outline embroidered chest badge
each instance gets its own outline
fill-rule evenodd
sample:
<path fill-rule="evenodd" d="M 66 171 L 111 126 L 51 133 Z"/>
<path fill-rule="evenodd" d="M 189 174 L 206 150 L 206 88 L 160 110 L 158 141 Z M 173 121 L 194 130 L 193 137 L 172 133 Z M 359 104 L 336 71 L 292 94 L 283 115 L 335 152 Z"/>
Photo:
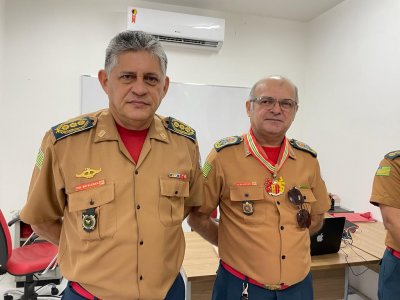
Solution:
<path fill-rule="evenodd" d="M 102 171 L 102 169 L 101 168 L 97 170 L 96 169 L 86 168 L 85 169 L 85 170 L 80 173 L 75 175 L 77 178 L 85 178 L 89 179 L 94 177 L 94 176 Z"/>
<path fill-rule="evenodd" d="M 95 208 L 88 208 L 90 209 L 86 209 L 82 214 L 82 227 L 87 233 L 94 231 L 97 222 L 96 219 L 96 215 Z"/>

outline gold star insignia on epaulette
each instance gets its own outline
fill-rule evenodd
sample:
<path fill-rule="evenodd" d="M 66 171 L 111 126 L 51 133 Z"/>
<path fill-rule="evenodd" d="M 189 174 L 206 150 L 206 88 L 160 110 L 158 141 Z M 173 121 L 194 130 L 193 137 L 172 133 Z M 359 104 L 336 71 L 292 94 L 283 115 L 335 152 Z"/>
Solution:
<path fill-rule="evenodd" d="M 94 123 L 92 119 L 88 117 L 84 117 L 84 118 L 73 120 L 75 121 L 65 122 L 57 125 L 53 127 L 52 126 L 52 131 L 57 141 L 63 138 L 76 133 L 92 128 L 94 125 Z"/>
<path fill-rule="evenodd" d="M 312 156 L 317 157 L 317 152 L 311 148 L 311 147 L 304 143 L 300 141 L 293 139 L 292 140 L 291 138 L 290 143 L 294 148 L 308 152 L 309 152 Z"/>
<path fill-rule="evenodd" d="M 400 157 L 400 150 L 396 150 L 396 151 L 389 152 L 389 153 L 385 155 L 385 158 L 391 159 L 392 160 L 398 157 Z"/>
<path fill-rule="evenodd" d="M 231 136 L 222 139 L 216 142 L 214 145 L 215 150 L 218 152 L 222 149 L 228 146 L 239 144 L 242 142 L 242 137 L 238 136 Z"/>
<path fill-rule="evenodd" d="M 196 141 L 196 133 L 194 129 L 186 124 L 172 117 L 169 117 L 166 122 L 166 127 L 171 131 L 186 137 L 194 141 Z"/>

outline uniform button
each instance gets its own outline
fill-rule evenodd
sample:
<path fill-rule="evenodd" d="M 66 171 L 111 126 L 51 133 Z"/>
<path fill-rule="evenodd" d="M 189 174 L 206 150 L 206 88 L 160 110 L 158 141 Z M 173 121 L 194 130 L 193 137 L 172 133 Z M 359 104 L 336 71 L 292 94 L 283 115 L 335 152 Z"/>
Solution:
<path fill-rule="evenodd" d="M 139 279 L 142 280 L 143 278 L 141 275 Z"/>
<path fill-rule="evenodd" d="M 143 245 L 143 241 L 140 241 L 140 245 Z"/>
<path fill-rule="evenodd" d="M 139 174 L 138 173 L 137 169 L 136 171 L 135 169 L 135 175 Z"/>
<path fill-rule="evenodd" d="M 90 205 L 93 205 L 94 204 L 94 200 L 91 199 L 90 201 Z"/>
<path fill-rule="evenodd" d="M 281 226 L 280 229 L 283 230 L 284 230 L 284 226 Z"/>
<path fill-rule="evenodd" d="M 175 195 L 179 194 L 178 193 L 178 191 L 175 191 Z"/>
<path fill-rule="evenodd" d="M 249 194 L 247 193 L 244 194 L 245 197 L 249 197 Z"/>
<path fill-rule="evenodd" d="M 282 259 L 285 259 L 285 255 L 282 255 Z"/>
<path fill-rule="evenodd" d="M 280 205 L 280 201 L 277 201 L 277 205 Z"/>
<path fill-rule="evenodd" d="M 138 203 L 137 208 L 138 209 L 140 209 L 140 205 Z"/>

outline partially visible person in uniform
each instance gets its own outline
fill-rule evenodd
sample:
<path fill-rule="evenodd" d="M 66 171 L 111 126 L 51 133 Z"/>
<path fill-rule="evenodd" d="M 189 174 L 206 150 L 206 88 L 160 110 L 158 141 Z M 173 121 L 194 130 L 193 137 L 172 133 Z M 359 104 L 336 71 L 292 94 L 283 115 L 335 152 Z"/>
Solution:
<path fill-rule="evenodd" d="M 250 98 L 246 103 L 246 111 L 251 123 L 250 131 L 241 136 L 232 136 L 216 142 L 203 167 L 203 173 L 205 178 L 204 203 L 200 208 L 193 208 L 189 215 L 189 225 L 207 240 L 218 247 L 221 260 L 214 286 L 212 299 L 219 300 L 244 299 L 279 299 L 296 300 L 313 299 L 313 290 L 310 269 L 310 235 L 321 228 L 325 212 L 330 208 L 330 202 L 325 184 L 321 177 L 319 164 L 316 158 L 316 152 L 304 143 L 286 138 L 286 133 L 294 120 L 298 107 L 297 89 L 291 81 L 281 76 L 271 76 L 257 82 L 251 89 Z M 219 205 L 220 211 L 220 220 L 219 225 L 210 218 L 210 214 Z"/>
<path fill-rule="evenodd" d="M 381 162 L 375 174 L 370 202 L 374 205 L 379 206 L 382 216 L 384 225 L 387 230 L 386 240 L 385 243 L 387 247 L 382 258 L 380 268 L 378 286 L 378 298 L 381 300 L 387 300 L 398 299 L 400 294 L 400 150 L 388 153 Z"/>
<path fill-rule="evenodd" d="M 106 49 L 105 69 L 99 71 L 98 78 L 109 99 L 109 108 L 75 118 L 55 126 L 46 133 L 40 148 L 29 190 L 27 203 L 21 212 L 21 219 L 32 226 L 34 231 L 59 247 L 58 260 L 63 276 L 70 280 L 62 299 L 110 299 L 114 300 L 151 299 L 185 299 L 184 283 L 179 273 L 184 256 L 185 244 L 181 223 L 191 208 L 202 204 L 203 177 L 199 160 L 199 152 L 194 129 L 171 117 L 161 117 L 155 113 L 168 90 L 169 79 L 166 75 L 167 57 L 159 42 L 152 36 L 143 32 L 126 31 L 115 36 Z"/>

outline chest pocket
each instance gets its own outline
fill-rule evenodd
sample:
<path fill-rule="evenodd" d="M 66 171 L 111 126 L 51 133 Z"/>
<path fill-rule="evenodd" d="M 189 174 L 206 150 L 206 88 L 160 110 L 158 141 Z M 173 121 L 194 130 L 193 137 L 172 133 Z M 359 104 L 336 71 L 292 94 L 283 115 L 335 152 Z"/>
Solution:
<path fill-rule="evenodd" d="M 72 193 L 68 195 L 68 205 L 70 214 L 66 216 L 64 221 L 66 226 L 68 224 L 75 227 L 79 235 L 82 240 L 95 240 L 113 237 L 116 231 L 116 208 L 114 190 L 114 184 L 110 184 Z M 88 208 L 95 208 L 96 220 L 96 225 L 92 231 L 88 232 L 83 229 L 82 222 L 82 215 Z"/>
<path fill-rule="evenodd" d="M 311 189 L 300 189 L 301 192 L 304 198 L 304 201 L 303 208 L 307 209 L 310 213 L 312 212 L 312 208 L 313 204 L 315 204 L 317 200 L 314 195 Z"/>
<path fill-rule="evenodd" d="M 166 226 L 172 226 L 180 224 L 183 220 L 184 214 L 184 198 L 189 197 L 189 183 L 178 179 L 168 179 L 160 178 L 160 187 L 159 210 L 159 218 L 162 224 Z"/>
<path fill-rule="evenodd" d="M 266 204 L 264 200 L 264 190 L 262 186 L 231 186 L 230 189 L 230 199 L 235 212 L 239 214 L 243 219 L 245 223 L 250 224 L 260 224 L 264 222 L 266 217 Z M 246 201 L 251 202 L 252 209 L 253 213 L 250 215 L 245 214 L 243 204 Z"/>

